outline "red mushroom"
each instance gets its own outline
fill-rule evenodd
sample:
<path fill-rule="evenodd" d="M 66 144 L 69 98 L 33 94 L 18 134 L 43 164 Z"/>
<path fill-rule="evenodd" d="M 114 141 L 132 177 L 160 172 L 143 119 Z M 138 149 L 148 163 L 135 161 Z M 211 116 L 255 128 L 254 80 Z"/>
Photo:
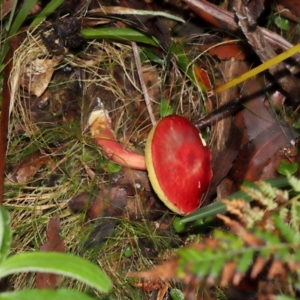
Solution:
<path fill-rule="evenodd" d="M 197 209 L 201 203 L 202 197 L 208 186 L 212 176 L 212 172 L 210 164 L 211 158 L 211 154 L 209 148 L 203 140 L 197 128 L 188 120 L 182 116 L 174 115 L 170 115 L 160 120 L 152 129 L 147 139 L 145 158 L 150 180 L 154 190 L 158 196 L 165 204 L 170 209 L 174 212 L 183 215 L 190 213 Z"/>

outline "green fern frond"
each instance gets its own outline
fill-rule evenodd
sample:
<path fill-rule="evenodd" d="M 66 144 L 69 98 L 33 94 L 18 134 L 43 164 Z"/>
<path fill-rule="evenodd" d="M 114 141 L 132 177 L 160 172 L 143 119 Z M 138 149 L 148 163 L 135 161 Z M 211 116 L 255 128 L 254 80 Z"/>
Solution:
<path fill-rule="evenodd" d="M 240 256 L 236 270 L 239 273 L 244 274 L 248 271 L 251 266 L 252 264 L 253 266 L 255 251 L 254 253 L 253 249 L 249 248 L 250 249 L 245 249 L 245 252 Z"/>
<path fill-rule="evenodd" d="M 298 244 L 300 241 L 300 237 L 299 232 L 290 226 L 285 222 L 281 219 L 279 215 L 275 214 L 273 217 L 274 222 L 276 227 L 279 231 L 284 240 L 285 240 L 289 243 L 294 244 Z"/>
<path fill-rule="evenodd" d="M 277 194 L 277 188 L 276 188 L 269 183 L 265 181 L 260 181 L 256 184 L 259 186 L 261 192 L 270 200 L 274 200 L 276 198 Z"/>
<path fill-rule="evenodd" d="M 291 201 L 291 207 L 290 209 L 291 219 L 290 223 L 294 230 L 300 231 L 300 201 L 299 201 L 300 196 L 299 195 L 297 196 L 292 198 Z"/>
<path fill-rule="evenodd" d="M 261 280 L 261 274 L 265 278 L 277 279 L 284 286 L 283 293 L 290 292 L 294 295 L 293 286 L 290 282 L 295 282 L 295 277 L 299 276 L 300 262 L 300 195 L 297 191 L 298 185 L 300 188 L 300 180 L 289 175 L 289 181 L 293 190 L 291 191 L 281 190 L 266 183 L 258 183 L 243 188 L 244 195 L 222 201 L 226 208 L 228 215 L 217 214 L 218 218 L 222 220 L 228 230 L 215 229 L 211 234 L 211 238 L 206 238 L 199 243 L 178 250 L 178 256 L 168 264 L 175 270 L 171 279 L 177 278 L 188 284 L 196 286 L 218 284 L 222 287 L 228 285 L 238 285 L 242 279 Z M 153 274 L 164 273 L 166 268 L 162 265 L 158 271 L 153 271 L 149 276 L 153 279 Z M 278 290 L 275 286 L 272 291 L 274 300 Z M 283 296 L 277 299 L 294 299 L 287 296 Z M 247 200 L 240 198 L 246 196 Z M 249 198 L 254 200 L 249 203 Z"/>
<path fill-rule="evenodd" d="M 290 175 L 288 176 L 287 177 L 288 181 L 291 186 L 292 187 L 294 191 L 299 193 L 300 191 L 300 179 L 299 179 L 294 176 Z"/>
<path fill-rule="evenodd" d="M 282 207 L 279 211 L 279 215 L 281 219 L 286 220 L 288 216 L 289 212 L 289 209 L 286 207 Z M 295 230 L 295 227 L 294 228 Z"/>
<path fill-rule="evenodd" d="M 265 211 L 256 207 L 252 209 L 250 209 L 247 213 L 247 217 L 246 215 L 247 221 L 246 225 L 248 229 L 251 228 L 253 228 L 255 224 L 256 224 L 263 219 L 265 212 Z"/>
<path fill-rule="evenodd" d="M 274 212 L 268 217 L 272 220 L 273 226 L 272 230 L 256 227 L 250 231 L 244 228 L 242 224 L 227 217 L 221 215 L 220 217 L 230 229 L 230 232 L 218 229 L 214 231 L 211 239 L 204 240 L 201 244 L 197 244 L 187 248 L 180 249 L 178 252 L 178 276 L 192 278 L 199 282 L 207 281 L 216 283 L 229 284 L 236 274 L 240 279 L 253 271 L 251 270 L 265 269 L 259 265 L 263 262 L 264 266 L 272 265 L 281 266 L 276 270 L 288 270 L 291 274 L 299 267 L 300 255 L 300 236 L 296 230 L 281 218 L 279 212 Z M 228 277 L 225 270 L 229 267 L 234 276 Z M 259 272 L 255 271 L 255 276 L 259 276 Z"/>
<path fill-rule="evenodd" d="M 277 208 L 277 204 L 274 200 L 276 196 L 276 192 L 272 189 L 274 189 L 269 183 L 265 182 L 258 182 L 259 189 L 248 187 L 242 187 L 242 190 L 254 200 L 263 205 L 269 210 L 273 210 L 273 209 Z"/>

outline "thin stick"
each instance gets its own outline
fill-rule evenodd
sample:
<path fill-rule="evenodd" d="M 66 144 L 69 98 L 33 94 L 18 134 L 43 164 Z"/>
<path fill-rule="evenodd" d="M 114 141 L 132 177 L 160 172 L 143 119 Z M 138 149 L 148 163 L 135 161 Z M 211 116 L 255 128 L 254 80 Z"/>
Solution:
<path fill-rule="evenodd" d="M 11 95 L 10 91 L 9 80 L 10 75 L 13 65 L 13 59 L 14 51 L 18 48 L 19 44 L 19 38 L 15 36 L 10 42 L 10 48 L 6 56 L 5 61 L 5 65 L 3 73 L 3 80 L 2 103 L 2 107 L 0 121 L 0 205 L 3 205 L 4 185 L 6 157 L 7 145 L 8 127 L 9 119 L 10 99 Z"/>
<path fill-rule="evenodd" d="M 139 78 L 139 79 L 144 96 L 145 101 L 149 116 L 150 116 L 150 119 L 153 126 L 157 123 L 156 122 L 153 112 L 150 99 L 147 88 L 145 84 L 140 57 L 139 55 L 137 46 L 135 42 L 132 42 L 132 47 L 135 61 Z"/>

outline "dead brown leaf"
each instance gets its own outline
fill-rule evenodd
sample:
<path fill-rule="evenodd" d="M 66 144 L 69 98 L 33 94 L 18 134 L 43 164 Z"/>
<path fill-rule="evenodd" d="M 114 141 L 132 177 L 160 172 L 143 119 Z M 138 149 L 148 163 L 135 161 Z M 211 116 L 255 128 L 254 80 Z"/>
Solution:
<path fill-rule="evenodd" d="M 228 226 L 232 232 L 240 237 L 246 245 L 253 246 L 259 246 L 264 245 L 264 241 L 263 241 L 257 237 L 249 231 L 238 222 L 234 220 L 232 220 L 228 217 L 223 215 L 218 215 L 219 218 L 222 219 L 226 226 Z"/>
<path fill-rule="evenodd" d="M 278 176 L 277 169 L 279 166 L 282 159 L 293 162 L 296 158 L 293 154 L 296 146 L 293 133 L 288 124 L 273 123 L 273 125 L 265 130 L 261 127 L 262 132 L 255 137 L 254 139 L 243 145 L 239 154 L 233 166 L 230 176 L 237 187 L 245 180 L 256 181 L 276 177 Z M 253 123 L 252 127 L 256 127 Z"/>
<path fill-rule="evenodd" d="M 278 4 L 281 4 L 283 8 L 283 10 L 288 10 L 294 15 L 298 18 L 300 18 L 300 1 L 298 0 L 288 0 L 290 1 L 284 0 L 277 0 Z"/>
<path fill-rule="evenodd" d="M 26 71 L 21 76 L 20 81 L 20 85 L 28 90 L 32 94 L 38 97 L 42 95 L 48 86 L 52 76 L 55 70 L 55 68 L 58 64 L 63 58 L 62 56 L 50 59 L 43 59 L 37 58 L 27 64 Z"/>
<path fill-rule="evenodd" d="M 46 232 L 47 240 L 45 244 L 40 247 L 40 251 L 53 252 L 65 252 L 65 248 L 64 241 L 61 237 L 59 233 L 60 233 L 61 227 L 59 218 L 55 218 L 49 220 Z M 39 289 L 55 289 L 59 287 L 63 279 L 63 277 L 59 275 L 48 273 L 36 273 L 36 287 Z"/>
<path fill-rule="evenodd" d="M 270 43 L 267 40 L 262 30 L 256 23 L 257 16 L 261 13 L 260 9 L 257 14 L 258 1 L 255 1 L 254 6 L 252 1 L 249 2 L 250 7 L 246 6 L 240 1 L 235 7 L 236 15 L 239 21 L 239 25 L 247 39 L 249 44 L 253 47 L 253 49 L 259 57 L 262 62 L 265 62 L 270 59 L 276 56 L 275 52 L 272 48 Z M 290 73 L 288 69 L 288 65 L 282 62 L 280 62 L 273 66 L 268 69 L 268 70 L 273 76 L 280 85 L 287 93 L 290 97 L 296 104 L 299 100 L 300 86 L 299 80 Z"/>
<path fill-rule="evenodd" d="M 212 44 L 211 43 L 200 45 L 199 46 L 202 52 L 203 51 L 208 50 L 209 54 L 213 56 L 215 56 L 222 60 L 228 60 L 232 58 L 236 60 L 243 60 L 248 56 L 252 55 L 253 51 L 244 43 L 237 41 L 232 41 L 228 39 L 224 39 L 220 45 L 216 43 Z M 228 41 L 225 45 L 224 42 L 225 40 L 229 40 Z"/>
<path fill-rule="evenodd" d="M 142 280 L 136 283 L 132 283 L 133 286 L 137 288 L 141 289 L 146 292 L 157 290 L 160 290 L 162 288 L 163 284 L 163 282 L 161 280 L 157 279 L 155 280 Z"/>
<path fill-rule="evenodd" d="M 237 31 L 238 27 L 234 17 L 234 14 L 230 12 L 225 10 L 209 1 L 203 0 L 184 0 L 189 6 L 198 15 L 205 20 L 212 24 L 217 28 L 221 28 L 224 30 Z M 262 32 L 269 43 L 276 49 L 281 49 L 286 50 L 294 46 L 286 40 L 280 35 L 265 28 L 262 28 Z M 295 56 L 295 60 L 299 61 L 300 57 L 298 54 Z"/>
<path fill-rule="evenodd" d="M 147 218 L 152 220 L 161 216 L 164 212 L 166 208 L 159 200 L 152 195 L 149 180 L 146 172 L 124 168 L 121 172 L 115 174 L 115 180 L 111 186 L 103 185 L 97 195 L 88 205 L 88 195 L 84 194 L 82 196 L 74 198 L 70 204 L 76 210 L 86 207 L 87 217 L 91 220 L 95 220 L 96 224 L 85 245 L 87 248 L 99 246 L 110 236 L 112 235 L 116 224 L 121 216 L 125 216 L 131 220 L 140 220 L 146 216 Z"/>
<path fill-rule="evenodd" d="M 252 267 L 251 273 L 250 274 L 250 278 L 257 278 L 257 277 L 262 271 L 265 268 L 266 264 L 266 259 L 262 257 L 257 257 Z"/>
<path fill-rule="evenodd" d="M 176 272 L 178 265 L 177 259 L 173 259 L 166 262 L 164 263 L 155 267 L 154 269 L 146 271 L 129 273 L 128 276 L 131 277 L 142 278 L 146 280 L 155 280 L 159 279 L 163 281 L 168 281 L 173 279 L 176 278 Z"/>
<path fill-rule="evenodd" d="M 282 159 L 292 162 L 299 160 L 299 155 L 296 154 L 296 142 L 294 133 L 289 124 L 283 121 L 279 121 L 274 112 L 273 97 L 277 100 L 282 98 L 282 94 L 278 92 L 272 93 L 268 97 L 262 89 L 261 83 L 255 78 L 251 78 L 239 86 L 239 94 L 236 86 L 232 91 L 226 91 L 221 95 L 219 100 L 222 106 L 219 111 L 210 115 L 213 124 L 224 115 L 227 117 L 227 110 L 234 114 L 234 120 L 228 118 L 220 121 L 214 126 L 212 137 L 213 165 L 214 177 L 211 185 L 213 189 L 218 184 L 218 197 L 223 198 L 236 191 L 244 180 L 256 181 L 262 179 L 272 178 L 278 176 L 277 169 Z M 221 67 L 226 78 L 234 78 L 246 72 L 249 68 L 245 62 L 239 62 L 231 60 L 222 64 Z M 232 97 L 240 97 L 238 104 L 231 101 Z M 230 176 L 225 176 L 231 167 Z M 201 126 L 201 120 L 197 123 Z M 209 122 L 208 118 L 205 122 Z"/>
<path fill-rule="evenodd" d="M 23 159 L 19 164 L 14 167 L 13 171 L 12 171 L 7 175 L 6 182 L 13 183 L 23 184 L 27 182 L 39 171 L 41 167 L 47 164 L 50 160 L 50 156 L 48 156 L 44 154 L 39 151 L 36 151 Z"/>

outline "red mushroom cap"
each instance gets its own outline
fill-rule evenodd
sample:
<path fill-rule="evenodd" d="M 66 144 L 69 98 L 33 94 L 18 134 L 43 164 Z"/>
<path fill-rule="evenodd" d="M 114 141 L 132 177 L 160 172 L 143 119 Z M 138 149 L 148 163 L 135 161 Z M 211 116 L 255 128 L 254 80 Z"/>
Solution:
<path fill-rule="evenodd" d="M 183 215 L 190 213 L 197 209 L 200 205 L 202 196 L 209 184 L 212 176 L 212 172 L 210 164 L 211 160 L 211 155 L 210 150 L 203 140 L 197 128 L 188 120 L 182 116 L 174 115 L 170 115 L 160 120 L 152 129 L 147 139 L 146 146 L 146 164 L 150 180 L 154 190 L 158 196 L 165 204 L 170 209 L 174 212 Z"/>

